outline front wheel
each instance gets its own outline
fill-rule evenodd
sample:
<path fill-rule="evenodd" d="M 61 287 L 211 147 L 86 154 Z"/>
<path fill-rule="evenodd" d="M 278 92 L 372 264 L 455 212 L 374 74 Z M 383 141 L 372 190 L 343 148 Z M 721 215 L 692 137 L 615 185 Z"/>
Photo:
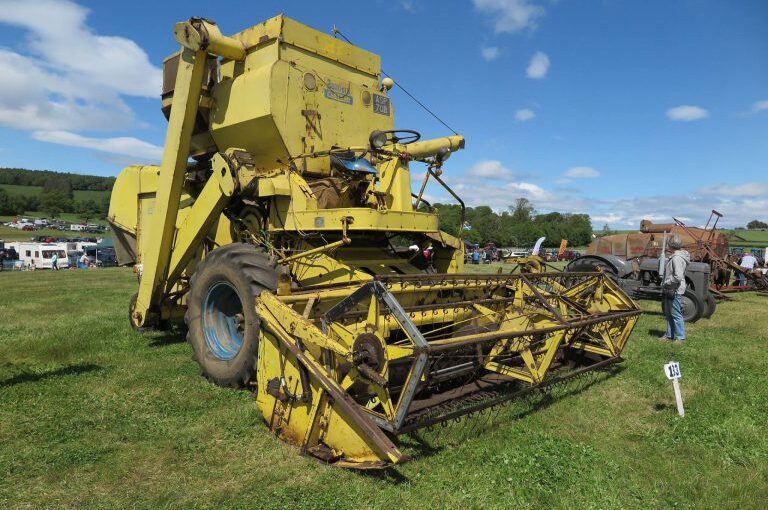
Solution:
<path fill-rule="evenodd" d="M 250 244 L 236 243 L 212 251 L 199 266 L 191 278 L 185 319 L 188 329 L 187 340 L 192 347 L 193 357 L 200 367 L 202 375 L 215 384 L 227 387 L 244 387 L 255 377 L 260 321 L 254 307 L 254 300 L 264 290 L 275 291 L 277 284 L 277 272 L 270 258 L 261 250 Z"/>

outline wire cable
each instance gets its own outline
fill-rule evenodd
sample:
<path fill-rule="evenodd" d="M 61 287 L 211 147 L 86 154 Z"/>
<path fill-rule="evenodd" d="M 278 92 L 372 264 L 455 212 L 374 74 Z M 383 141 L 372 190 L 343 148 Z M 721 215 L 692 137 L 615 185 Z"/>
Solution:
<path fill-rule="evenodd" d="M 428 113 L 444 126 L 456 135 L 460 134 L 450 126 L 419 100 L 399 83 L 392 78 L 382 67 L 381 69 L 381 73 L 393 80 L 394 84 Z M 348 43 L 354 45 L 354 43 L 348 38 L 334 25 L 332 29 L 333 34 L 340 36 Z"/>

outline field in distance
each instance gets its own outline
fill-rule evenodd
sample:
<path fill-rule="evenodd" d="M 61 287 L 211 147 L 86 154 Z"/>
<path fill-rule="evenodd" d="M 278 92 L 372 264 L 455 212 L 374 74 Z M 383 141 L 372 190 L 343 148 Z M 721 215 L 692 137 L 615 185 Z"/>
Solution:
<path fill-rule="evenodd" d="M 0 188 L 4 189 L 10 196 L 39 196 L 42 192 L 42 186 L 29 186 L 6 184 L 0 184 Z M 106 190 L 73 190 L 73 200 L 77 201 L 92 200 L 99 202 L 109 197 L 111 192 Z"/>

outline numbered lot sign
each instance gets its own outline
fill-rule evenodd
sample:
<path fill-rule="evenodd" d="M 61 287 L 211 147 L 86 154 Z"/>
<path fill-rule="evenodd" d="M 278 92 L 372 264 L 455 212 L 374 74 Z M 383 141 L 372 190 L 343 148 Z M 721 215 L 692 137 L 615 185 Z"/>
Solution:
<path fill-rule="evenodd" d="M 679 380 L 681 377 L 680 367 L 678 362 L 671 361 L 663 366 L 666 377 L 672 381 L 678 412 L 682 418 L 685 414 Z"/>
<path fill-rule="evenodd" d="M 671 380 L 681 379 L 681 374 L 680 367 L 678 362 L 671 361 L 664 365 L 664 369 L 666 377 Z"/>

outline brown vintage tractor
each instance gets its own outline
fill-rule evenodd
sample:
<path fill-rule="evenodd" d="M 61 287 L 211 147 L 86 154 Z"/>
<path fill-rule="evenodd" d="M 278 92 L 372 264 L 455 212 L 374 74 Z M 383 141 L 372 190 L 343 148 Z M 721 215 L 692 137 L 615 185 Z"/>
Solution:
<path fill-rule="evenodd" d="M 584 256 L 568 265 L 569 269 L 579 271 L 600 269 L 612 275 L 629 294 L 636 298 L 658 298 L 660 291 L 659 259 L 661 255 L 664 235 L 678 234 L 691 257 L 691 262 L 686 273 L 686 278 L 689 288 L 682 300 L 684 315 L 687 321 L 692 322 L 702 317 L 709 318 L 715 311 L 717 298 L 725 298 L 725 292 L 737 290 L 759 290 L 768 289 L 768 280 L 758 272 L 746 271 L 729 257 L 729 241 L 727 235 L 717 230 L 717 223 L 723 214 L 713 210 L 704 228 L 692 227 L 673 217 L 673 223 L 658 224 L 648 220 L 641 220 L 640 232 L 605 236 L 594 240 L 587 248 Z M 747 287 L 735 288 L 729 285 L 732 275 L 743 273 L 751 284 Z"/>

